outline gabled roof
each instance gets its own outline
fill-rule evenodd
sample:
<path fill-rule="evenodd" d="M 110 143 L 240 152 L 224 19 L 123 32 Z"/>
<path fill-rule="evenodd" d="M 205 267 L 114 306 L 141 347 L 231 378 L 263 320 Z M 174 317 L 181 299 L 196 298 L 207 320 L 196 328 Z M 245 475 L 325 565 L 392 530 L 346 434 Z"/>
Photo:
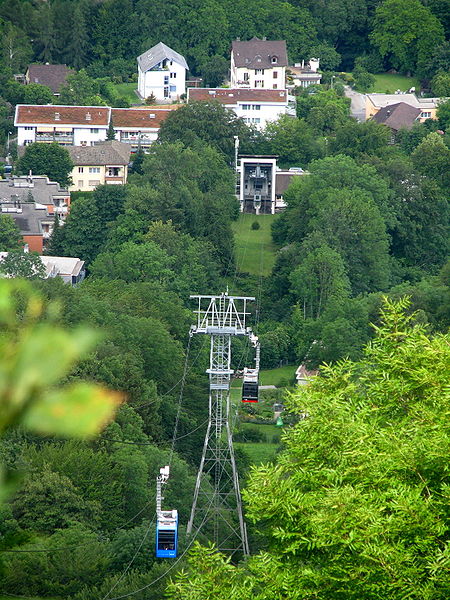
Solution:
<path fill-rule="evenodd" d="M 52 90 L 53 94 L 59 93 L 61 85 L 64 85 L 68 76 L 75 72 L 64 64 L 29 64 L 26 75 L 30 83 L 35 83 L 47 86 Z"/>
<path fill-rule="evenodd" d="M 273 40 L 275 41 L 262 40 L 254 36 L 250 41 L 242 41 L 236 40 L 232 42 L 232 51 L 235 67 L 260 68 L 270 68 L 278 66 L 288 66 L 286 43 L 284 40 Z M 277 63 L 272 63 L 272 57 L 276 57 Z"/>
<path fill-rule="evenodd" d="M 31 125 L 35 124 L 58 125 L 108 126 L 110 113 L 110 107 L 80 106 L 44 105 L 17 105 L 16 109 L 14 125 Z"/>
<path fill-rule="evenodd" d="M 125 144 L 116 140 L 108 140 L 103 142 L 95 144 L 94 146 L 67 146 L 67 149 L 75 166 L 88 165 L 125 165 L 129 164 L 131 151 L 129 144 Z"/>
<path fill-rule="evenodd" d="M 162 42 L 161 42 L 156 45 L 142 54 L 137 58 L 138 64 L 142 71 L 144 72 L 152 68 L 165 59 L 173 60 L 188 70 L 189 68 L 184 57 L 180 54 L 176 52 Z"/>
<path fill-rule="evenodd" d="M 277 90 L 269 89 L 225 88 L 188 88 L 188 101 L 211 101 L 216 100 L 225 105 L 234 105 L 240 102 L 264 102 L 272 104 L 276 103 L 287 104 L 287 91 L 281 89 Z"/>
<path fill-rule="evenodd" d="M 120 108 L 112 108 L 112 118 L 114 129 L 127 128 L 133 128 L 137 129 L 152 128 L 158 129 L 163 122 L 174 108 L 157 109 L 151 108 L 145 109 L 140 109 L 132 108 L 128 109 Z M 177 108 L 181 105 L 173 105 Z"/>
<path fill-rule="evenodd" d="M 401 102 L 381 108 L 371 119 L 380 124 L 384 124 L 393 130 L 397 131 L 402 128 L 410 129 L 421 113 L 421 108 L 416 108 L 404 102 Z"/>

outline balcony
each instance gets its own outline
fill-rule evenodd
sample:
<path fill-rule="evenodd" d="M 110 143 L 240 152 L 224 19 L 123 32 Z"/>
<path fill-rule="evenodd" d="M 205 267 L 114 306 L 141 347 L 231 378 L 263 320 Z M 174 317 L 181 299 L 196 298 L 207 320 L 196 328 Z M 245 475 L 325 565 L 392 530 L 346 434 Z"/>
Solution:
<path fill-rule="evenodd" d="M 140 144 L 144 145 L 148 145 L 153 143 L 154 139 L 151 138 L 153 137 L 148 136 L 140 135 L 142 136 L 137 136 L 121 137 L 120 140 L 121 142 L 136 145 Z"/>
<path fill-rule="evenodd" d="M 36 134 L 36 142 L 53 142 L 62 143 L 73 144 L 74 138 L 73 134 L 56 134 L 54 135 L 50 133 L 46 133 L 44 134 Z"/>

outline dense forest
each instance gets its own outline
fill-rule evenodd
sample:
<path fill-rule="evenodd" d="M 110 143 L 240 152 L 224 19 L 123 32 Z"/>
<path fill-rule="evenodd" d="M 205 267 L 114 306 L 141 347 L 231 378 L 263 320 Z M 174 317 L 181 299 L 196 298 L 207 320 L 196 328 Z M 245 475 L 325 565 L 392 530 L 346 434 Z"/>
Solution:
<path fill-rule="evenodd" d="M 447 0 L 331 0 L 166 2 L 158 5 L 148 0 L 54 0 L 50 2 L 1 0 L 2 56 L 0 79 L 5 140 L 12 106 L 19 101 L 47 101 L 11 80 L 30 60 L 64 62 L 75 68 L 86 103 L 98 94 L 106 101 L 112 83 L 132 80 L 136 55 L 161 40 L 186 55 L 192 74 L 208 78 L 227 71 L 231 39 L 255 36 L 287 39 L 291 61 L 321 56 L 325 84 L 297 95 L 297 117 L 284 116 L 259 133 L 214 102 L 184 105 L 169 115 L 149 153 L 135 154 L 132 172 L 125 186 L 99 186 L 93 193 L 75 193 L 65 225 L 56 225 L 47 253 L 56 256 L 77 256 L 86 262 L 88 277 L 74 288 L 42 277 L 33 256 L 23 259 L 19 231 L 9 216 L 0 215 L 0 249 L 25 262 L 11 262 L 8 272 L 30 280 L 0 281 L 0 403 L 0 463 L 3 467 L 0 515 L 0 596 L 81 600 L 151 599 L 221 600 L 328 599 L 345 600 L 447 600 L 449 596 L 448 388 L 450 304 L 449 218 L 450 150 L 450 102 L 440 104 L 438 118 L 401 131 L 393 144 L 388 129 L 373 122 L 358 123 L 350 117 L 349 102 L 338 79 L 330 86 L 330 73 L 339 69 L 377 72 L 392 69 L 417 75 L 425 84 L 450 78 L 449 7 Z M 207 526 L 193 544 L 184 537 L 208 414 L 208 342 L 187 337 L 193 318 L 190 293 L 218 293 L 228 286 L 231 293 L 256 296 L 251 318 L 260 339 L 262 369 L 302 363 L 321 374 L 302 390 L 287 382 L 285 429 L 276 460 L 251 469 L 246 452 L 236 449 L 253 556 L 233 564 L 209 545 L 212 533 Z M 234 231 L 239 215 L 232 164 L 236 134 L 243 153 L 277 154 L 281 167 L 302 167 L 310 174 L 296 178 L 284 195 L 288 206 L 280 215 L 258 217 L 253 235 L 262 219 L 270 219 L 275 263 L 269 274 L 262 271 L 262 245 L 251 273 L 239 267 Z M 154 558 L 155 478 L 163 464 L 172 465 L 165 495 L 167 505 L 179 509 L 181 559 L 174 563 Z M 72 166 L 65 150 L 51 145 L 40 151 L 44 171 L 64 183 Z M 54 420 L 39 406 L 47 396 L 60 407 L 72 402 L 81 407 L 78 420 L 63 412 Z M 117 413 L 93 417 L 108 389 Z M 238 341 L 233 348 L 233 368 L 240 368 L 249 350 Z M 15 164 L 15 172 L 28 173 L 32 145 Z"/>

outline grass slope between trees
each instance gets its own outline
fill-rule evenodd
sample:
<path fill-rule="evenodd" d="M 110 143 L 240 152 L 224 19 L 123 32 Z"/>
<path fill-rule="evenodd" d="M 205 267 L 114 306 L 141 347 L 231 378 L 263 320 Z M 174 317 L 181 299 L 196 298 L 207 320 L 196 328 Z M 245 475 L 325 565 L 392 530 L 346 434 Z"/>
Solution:
<path fill-rule="evenodd" d="M 233 229 L 235 240 L 235 249 L 236 263 L 238 272 L 266 276 L 270 274 L 275 261 L 275 251 L 271 237 L 271 225 L 276 215 L 266 215 L 240 214 L 238 220 L 233 223 Z M 261 226 L 258 230 L 250 228 L 255 221 Z"/>

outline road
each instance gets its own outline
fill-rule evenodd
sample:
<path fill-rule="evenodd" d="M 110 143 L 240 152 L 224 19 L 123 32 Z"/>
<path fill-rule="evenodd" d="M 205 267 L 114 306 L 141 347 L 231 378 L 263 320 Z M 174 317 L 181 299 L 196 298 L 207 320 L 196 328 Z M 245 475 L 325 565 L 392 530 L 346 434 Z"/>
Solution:
<path fill-rule="evenodd" d="M 353 90 L 349 87 L 345 85 L 345 96 L 351 99 L 351 105 L 350 110 L 352 118 L 353 117 L 360 122 L 365 122 L 365 106 L 366 98 L 364 94 L 357 92 Z"/>

